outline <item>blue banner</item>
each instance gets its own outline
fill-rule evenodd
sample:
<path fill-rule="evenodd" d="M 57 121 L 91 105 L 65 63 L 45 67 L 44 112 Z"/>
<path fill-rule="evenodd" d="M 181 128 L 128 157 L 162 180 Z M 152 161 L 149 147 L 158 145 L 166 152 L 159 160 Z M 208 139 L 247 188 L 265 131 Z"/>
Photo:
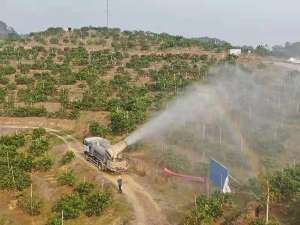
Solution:
<path fill-rule="evenodd" d="M 217 161 L 212 159 L 210 159 L 209 166 L 209 177 L 210 181 L 218 187 L 223 190 L 225 183 L 225 181 L 228 176 L 228 171 L 226 167 Z"/>

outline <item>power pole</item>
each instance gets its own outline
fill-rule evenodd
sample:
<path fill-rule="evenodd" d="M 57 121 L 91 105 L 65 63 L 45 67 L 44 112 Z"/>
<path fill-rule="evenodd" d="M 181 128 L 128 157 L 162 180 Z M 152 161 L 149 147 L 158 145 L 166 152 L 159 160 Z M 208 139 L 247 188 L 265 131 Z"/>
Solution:
<path fill-rule="evenodd" d="M 106 23 L 108 29 L 109 25 L 109 0 L 107 0 L 107 25 Z"/>
<path fill-rule="evenodd" d="M 64 225 L 64 213 L 62 209 L 61 216 L 61 225 Z"/>
<path fill-rule="evenodd" d="M 269 188 L 269 180 L 267 183 L 267 195 L 266 210 L 266 224 L 268 224 L 269 220 L 269 203 L 270 199 Z"/>
<path fill-rule="evenodd" d="M 31 187 L 30 200 L 31 213 L 33 216 L 33 186 L 31 182 Z"/>

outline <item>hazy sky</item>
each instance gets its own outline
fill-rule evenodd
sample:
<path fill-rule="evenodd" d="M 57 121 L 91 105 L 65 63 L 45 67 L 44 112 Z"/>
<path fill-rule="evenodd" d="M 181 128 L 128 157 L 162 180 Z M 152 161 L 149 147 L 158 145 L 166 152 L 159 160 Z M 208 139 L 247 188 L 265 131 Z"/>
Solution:
<path fill-rule="evenodd" d="M 110 4 L 110 26 L 133 30 L 145 30 L 157 32 L 166 32 L 191 37 L 207 36 L 220 38 L 228 41 L 234 44 L 251 44 L 253 45 L 265 43 L 271 44 L 283 43 L 287 41 L 300 41 L 300 0 L 109 0 Z M 99 26 L 105 26 L 106 22 L 106 0 L 0 0 L 0 19 L 12 26 L 20 33 L 27 33 L 33 31 L 38 31 L 46 28 L 50 26 L 78 27 L 90 25 Z"/>

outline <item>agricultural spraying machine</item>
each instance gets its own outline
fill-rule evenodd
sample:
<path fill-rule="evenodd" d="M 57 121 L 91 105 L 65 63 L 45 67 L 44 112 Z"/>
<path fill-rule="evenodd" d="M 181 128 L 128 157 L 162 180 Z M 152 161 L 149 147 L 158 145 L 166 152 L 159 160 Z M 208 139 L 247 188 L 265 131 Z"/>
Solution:
<path fill-rule="evenodd" d="M 113 172 L 118 173 L 125 172 L 128 168 L 128 161 L 122 158 L 122 152 L 127 148 L 128 144 L 124 141 L 122 141 L 112 146 L 109 140 L 99 137 L 89 137 L 84 139 L 83 143 L 84 145 L 84 153 L 86 160 L 91 162 L 97 166 L 100 170 Z"/>

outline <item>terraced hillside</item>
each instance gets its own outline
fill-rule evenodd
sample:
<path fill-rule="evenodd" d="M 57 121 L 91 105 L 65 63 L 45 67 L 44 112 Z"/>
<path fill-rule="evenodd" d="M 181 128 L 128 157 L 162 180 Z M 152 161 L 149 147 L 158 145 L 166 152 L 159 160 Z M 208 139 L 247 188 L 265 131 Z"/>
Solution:
<path fill-rule="evenodd" d="M 7 39 L 0 42 L 0 116 L 21 117 L 27 117 L 32 116 L 73 120 L 82 119 L 85 123 L 88 118 L 94 118 L 101 122 L 101 132 L 118 134 L 130 132 L 140 123 L 144 121 L 148 112 L 159 108 L 165 100 L 177 94 L 184 87 L 193 81 L 204 79 L 210 65 L 232 59 L 226 55 L 230 44 L 212 39 L 189 39 L 177 36 L 138 31 L 122 31 L 115 29 L 84 27 L 84 28 L 65 31 L 61 28 L 50 28 L 46 31 Z"/>

